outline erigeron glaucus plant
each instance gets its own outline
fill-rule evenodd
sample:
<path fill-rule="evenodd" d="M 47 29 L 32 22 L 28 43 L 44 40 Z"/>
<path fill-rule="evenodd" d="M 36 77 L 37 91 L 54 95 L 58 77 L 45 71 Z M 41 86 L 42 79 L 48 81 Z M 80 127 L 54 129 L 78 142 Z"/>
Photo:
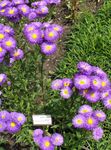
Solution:
<path fill-rule="evenodd" d="M 101 110 L 93 110 L 91 106 L 84 104 L 86 105 L 83 105 L 79 108 L 78 113 L 78 114 L 74 116 L 72 120 L 72 125 L 73 123 L 74 128 L 78 128 L 90 131 L 92 132 L 93 139 L 97 141 L 101 139 L 103 135 L 103 130 L 100 126 L 99 128 L 99 123 L 102 122 L 104 122 L 106 118 L 106 114 Z"/>
<path fill-rule="evenodd" d="M 45 135 L 43 130 L 41 129 L 37 129 L 33 131 L 33 139 L 35 143 L 39 146 L 41 150 L 53 150 L 56 148 L 54 147 L 60 146 L 58 147 L 62 146 L 63 142 L 64 144 L 64 139 L 62 135 L 58 133 L 55 133 L 49 136 Z"/>
<path fill-rule="evenodd" d="M 29 1 L 27 0 L 4 0 L 0 2 L 0 15 L 1 17 L 5 17 L 9 20 L 13 22 L 17 22 L 23 17 L 27 18 L 30 22 L 31 21 L 38 18 L 44 17 L 49 13 L 49 9 L 48 6 L 53 4 L 57 4 L 56 5 L 60 3 L 60 0 L 44 0 L 31 3 L 31 7 L 29 4 Z"/>

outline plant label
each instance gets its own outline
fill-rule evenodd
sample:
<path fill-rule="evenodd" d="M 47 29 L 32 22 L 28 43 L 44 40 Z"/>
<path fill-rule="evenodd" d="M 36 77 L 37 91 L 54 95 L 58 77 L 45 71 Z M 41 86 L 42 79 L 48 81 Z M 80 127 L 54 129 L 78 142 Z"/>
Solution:
<path fill-rule="evenodd" d="M 38 125 L 36 126 L 45 125 L 52 125 L 52 119 L 51 115 L 32 115 L 33 121 L 33 125 Z"/>

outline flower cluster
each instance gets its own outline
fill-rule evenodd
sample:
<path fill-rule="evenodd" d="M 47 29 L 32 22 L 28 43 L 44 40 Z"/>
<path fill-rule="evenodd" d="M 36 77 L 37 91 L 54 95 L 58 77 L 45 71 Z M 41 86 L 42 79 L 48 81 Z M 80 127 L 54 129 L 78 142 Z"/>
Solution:
<path fill-rule="evenodd" d="M 64 78 L 62 79 L 57 79 L 52 82 L 51 87 L 53 90 L 59 90 L 60 92 L 61 97 L 65 98 L 63 99 L 68 99 L 72 96 L 73 92 L 72 87 L 73 89 L 73 80 L 69 78 Z"/>
<path fill-rule="evenodd" d="M 14 32 L 13 28 L 9 27 L 11 26 L 5 26 L 7 25 L 0 24 L 0 63 L 2 63 L 7 54 L 8 56 L 9 54 L 10 60 L 10 64 L 11 64 L 15 61 L 23 58 L 24 54 L 22 50 L 21 49 L 17 49 L 17 43 L 14 37 Z"/>
<path fill-rule="evenodd" d="M 40 45 L 41 51 L 43 54 L 47 55 L 47 56 L 52 54 L 56 52 L 57 48 L 56 42 L 58 41 L 61 36 L 63 32 L 63 28 L 59 25 L 55 24 L 45 23 L 42 24 L 41 22 L 33 22 L 29 24 L 26 24 L 23 31 L 26 38 L 29 43 L 33 45 L 33 44 L 37 44 Z"/>
<path fill-rule="evenodd" d="M 98 67 L 92 66 L 89 64 L 85 62 L 79 62 L 77 66 L 77 67 L 79 71 L 74 77 L 74 85 L 79 91 L 80 95 L 82 95 L 84 97 L 90 102 L 94 103 L 100 101 L 98 100 L 102 100 L 103 103 L 106 108 L 111 109 L 111 84 L 106 73 L 101 69 Z"/>
<path fill-rule="evenodd" d="M 26 122 L 26 118 L 22 113 L 14 112 L 9 113 L 8 111 L 4 110 L 2 111 L 0 111 L 0 132 L 4 132 L 5 131 L 9 133 L 13 134 L 21 130 L 22 125 Z"/>
<path fill-rule="evenodd" d="M 51 4 L 59 4 L 60 2 L 60 0 L 45 0 L 34 2 L 30 5 L 33 7 L 31 7 L 27 4 L 30 3 L 26 0 L 11 0 L 13 1 L 7 0 L 2 0 L 0 3 L 0 16 L 2 16 L 7 17 L 10 21 L 14 22 L 18 22 L 22 17 L 26 17 L 27 18 L 31 21 L 37 18 L 43 17 L 47 15 L 49 11 L 48 9 L 48 5 Z"/>
<path fill-rule="evenodd" d="M 46 136 L 42 135 L 44 134 L 43 130 L 39 129 L 35 129 L 37 130 L 34 130 L 33 135 L 34 142 L 39 146 L 41 150 L 54 150 L 56 146 L 61 146 L 63 144 L 64 140 L 62 135 L 57 133 L 55 133 L 51 136 Z"/>
<path fill-rule="evenodd" d="M 83 105 L 79 108 L 78 113 L 72 120 L 72 123 L 75 128 L 82 128 L 87 130 L 92 131 L 93 137 L 93 139 L 97 140 L 97 141 L 102 138 L 103 134 L 103 130 L 102 128 L 98 126 L 100 122 L 101 122 L 105 121 L 106 117 L 106 114 L 101 110 L 93 110 L 91 106 L 84 104 L 86 105 Z"/>

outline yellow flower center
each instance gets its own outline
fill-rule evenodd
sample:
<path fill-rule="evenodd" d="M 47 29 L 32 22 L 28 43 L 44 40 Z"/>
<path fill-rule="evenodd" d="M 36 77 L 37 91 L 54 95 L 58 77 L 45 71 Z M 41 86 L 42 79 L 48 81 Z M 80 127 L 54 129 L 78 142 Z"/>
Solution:
<path fill-rule="evenodd" d="M 18 117 L 18 121 L 22 121 L 22 117 Z"/>
<path fill-rule="evenodd" d="M 5 29 L 5 31 L 9 33 L 10 31 L 11 30 Z"/>
<path fill-rule="evenodd" d="M 105 87 L 106 86 L 106 82 L 103 81 L 102 83 L 102 87 Z"/>
<path fill-rule="evenodd" d="M 66 87 L 70 85 L 69 83 L 65 82 L 64 85 Z"/>
<path fill-rule="evenodd" d="M 98 82 L 95 80 L 93 82 L 94 85 L 97 85 Z"/>
<path fill-rule="evenodd" d="M 105 94 L 106 98 L 109 94 L 107 91 Z"/>
<path fill-rule="evenodd" d="M 50 51 L 52 47 L 52 46 L 47 45 L 46 48 L 47 51 Z"/>
<path fill-rule="evenodd" d="M 0 128 L 2 128 L 2 124 L 0 124 Z"/>
<path fill-rule="evenodd" d="M 89 125 L 92 125 L 93 123 L 93 121 L 90 117 L 87 122 L 88 122 Z"/>
<path fill-rule="evenodd" d="M 111 98 L 109 101 L 109 104 L 111 104 Z"/>
<path fill-rule="evenodd" d="M 15 57 L 19 56 L 19 52 L 15 52 L 14 55 Z"/>
<path fill-rule="evenodd" d="M 3 78 L 4 77 L 0 77 L 0 82 L 2 82 Z"/>
<path fill-rule="evenodd" d="M 6 118 L 5 117 L 5 115 L 2 115 L 2 119 Z"/>
<path fill-rule="evenodd" d="M 0 51 L 1 53 L 3 49 L 1 48 L 3 47 L 0 47 Z"/>
<path fill-rule="evenodd" d="M 10 127 L 15 127 L 17 125 L 13 122 L 12 121 L 10 125 L 12 126 Z"/>
<path fill-rule="evenodd" d="M 7 4 L 5 3 L 1 5 L 3 6 L 1 7 L 3 7 Z"/>
<path fill-rule="evenodd" d="M 57 27 L 55 27 L 54 30 L 59 31 L 59 28 Z"/>
<path fill-rule="evenodd" d="M 77 122 L 78 124 L 82 124 L 82 120 L 80 119 L 78 119 Z"/>
<path fill-rule="evenodd" d="M 45 11 L 45 9 L 43 7 L 42 10 L 43 14 Z"/>
<path fill-rule="evenodd" d="M 88 91 L 89 90 L 83 90 L 83 95 L 85 95 Z"/>
<path fill-rule="evenodd" d="M 26 8 L 22 7 L 21 10 L 25 13 L 26 12 Z"/>
<path fill-rule="evenodd" d="M 102 117 L 103 116 L 99 113 L 95 115 L 98 117 Z"/>
<path fill-rule="evenodd" d="M 33 33 L 32 36 L 33 39 L 37 39 L 37 34 Z"/>
<path fill-rule="evenodd" d="M 6 44 L 8 46 L 12 46 L 12 42 L 11 41 L 7 41 Z"/>
<path fill-rule="evenodd" d="M 85 109 L 81 112 L 85 113 L 89 111 L 88 110 Z"/>
<path fill-rule="evenodd" d="M 28 31 L 32 31 L 34 28 L 33 27 L 29 27 L 28 30 Z"/>
<path fill-rule="evenodd" d="M 3 9 L 1 10 L 0 11 L 2 13 L 6 12 L 5 11 L 5 9 Z"/>
<path fill-rule="evenodd" d="M 0 39 L 3 39 L 4 38 L 4 34 L 0 34 Z"/>
<path fill-rule="evenodd" d="M 68 90 L 64 90 L 64 94 L 67 95 L 68 94 Z"/>
<path fill-rule="evenodd" d="M 46 147 L 49 147 L 50 146 L 50 142 L 48 141 L 46 141 L 45 144 Z"/>
<path fill-rule="evenodd" d="M 94 92 L 93 94 L 92 92 L 91 97 L 94 98 L 95 96 Z"/>
<path fill-rule="evenodd" d="M 78 83 L 82 85 L 86 83 L 84 82 L 86 81 L 82 80 Z"/>
<path fill-rule="evenodd" d="M 9 14 L 14 14 L 14 10 L 9 10 Z"/>
<path fill-rule="evenodd" d="M 54 140 L 56 140 L 57 143 L 59 141 L 59 137 L 58 137 Z"/>
<path fill-rule="evenodd" d="M 49 34 L 49 37 L 53 37 L 54 35 L 53 31 L 52 33 L 51 31 Z"/>

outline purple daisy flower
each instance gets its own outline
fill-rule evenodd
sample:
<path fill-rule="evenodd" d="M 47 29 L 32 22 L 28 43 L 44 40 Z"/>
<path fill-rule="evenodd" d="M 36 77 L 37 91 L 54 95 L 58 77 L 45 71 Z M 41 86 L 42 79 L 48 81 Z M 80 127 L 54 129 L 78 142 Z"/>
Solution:
<path fill-rule="evenodd" d="M 54 42 L 58 40 L 59 36 L 58 32 L 54 30 L 51 28 L 47 28 L 44 33 L 44 37 L 46 41 L 47 40 L 49 42 Z"/>
<path fill-rule="evenodd" d="M 13 117 L 14 122 L 15 122 L 19 125 L 21 126 L 22 125 L 26 122 L 26 116 L 25 118 L 24 114 L 20 113 L 16 113 L 15 117 Z"/>
<path fill-rule="evenodd" d="M 19 4 L 18 9 L 21 15 L 28 17 L 27 16 L 29 15 L 30 11 L 31 10 L 29 6 L 25 4 L 21 5 L 20 6 Z"/>
<path fill-rule="evenodd" d="M 94 103 L 100 100 L 100 92 L 98 91 L 89 90 L 86 94 L 85 97 L 89 102 Z"/>
<path fill-rule="evenodd" d="M 47 136 L 43 137 L 40 144 L 40 148 L 43 150 L 54 150 L 54 146 L 51 141 L 51 137 Z"/>
<path fill-rule="evenodd" d="M 74 84 L 76 88 L 81 90 L 82 89 L 86 89 L 90 87 L 90 78 L 85 75 L 76 75 L 74 78 Z"/>
<path fill-rule="evenodd" d="M 51 88 L 54 90 L 60 90 L 63 86 L 63 81 L 61 79 L 58 79 L 54 80 L 51 84 Z"/>
<path fill-rule="evenodd" d="M 0 74 L 0 86 L 1 86 L 6 82 L 7 78 L 6 74 L 2 74 L 4 73 Z"/>
<path fill-rule="evenodd" d="M 61 97 L 65 98 L 63 99 L 68 99 L 72 96 L 73 92 L 71 89 L 72 88 L 66 87 L 64 88 L 62 88 L 60 93 Z"/>
<path fill-rule="evenodd" d="M 0 8 L 4 8 L 5 7 L 10 6 L 10 1 L 8 0 L 2 0 L 0 3 Z"/>
<path fill-rule="evenodd" d="M 51 138 L 51 141 L 53 145 L 57 146 L 61 146 L 63 144 L 64 140 L 62 135 L 57 133 L 54 133 Z"/>
<path fill-rule="evenodd" d="M 42 129 L 37 129 L 33 131 L 33 137 L 38 137 L 39 135 L 43 135 L 43 133 L 44 133 Z"/>
<path fill-rule="evenodd" d="M 44 22 L 43 24 L 43 28 L 47 28 L 51 27 L 51 24 L 48 22 Z"/>
<path fill-rule="evenodd" d="M 40 146 L 43 136 L 41 135 L 37 135 L 39 136 L 34 136 L 33 139 L 36 144 Z"/>
<path fill-rule="evenodd" d="M 101 122 L 105 121 L 106 118 L 106 114 L 101 110 L 96 110 L 93 112 L 93 116 L 97 119 L 99 119 L 97 120 Z"/>
<path fill-rule="evenodd" d="M 25 3 L 24 0 L 13 0 L 12 2 L 16 5 L 24 4 Z"/>
<path fill-rule="evenodd" d="M 35 25 L 31 23 L 32 24 L 25 24 L 23 32 L 24 32 L 24 33 L 26 37 L 27 33 L 34 31 L 36 28 L 36 26 Z"/>
<path fill-rule="evenodd" d="M 0 9 L 0 16 L 5 16 L 6 9 L 4 8 L 5 9 Z"/>
<path fill-rule="evenodd" d="M 37 15 L 42 17 L 43 16 L 47 15 L 49 11 L 47 6 L 40 6 L 36 11 Z"/>
<path fill-rule="evenodd" d="M 102 128 L 100 127 L 98 127 L 94 129 L 93 132 L 93 139 L 97 141 L 101 139 L 103 135 L 103 133 L 104 133 Z"/>
<path fill-rule="evenodd" d="M 57 48 L 56 44 L 52 43 L 49 43 L 45 42 L 41 44 L 41 52 L 46 55 L 48 56 L 54 54 L 56 52 Z"/>
<path fill-rule="evenodd" d="M 0 132 L 4 132 L 6 128 L 6 123 L 2 121 L 0 121 Z"/>
<path fill-rule="evenodd" d="M 52 24 L 51 26 L 53 30 L 57 31 L 61 37 L 62 33 L 63 35 L 63 27 L 59 26 L 61 25 L 56 24 Z"/>
<path fill-rule="evenodd" d="M 102 90 L 104 90 L 110 87 L 110 82 L 108 78 L 104 78 L 103 80 L 102 78 L 101 85 Z"/>
<path fill-rule="evenodd" d="M 0 111 L 0 121 L 6 122 L 5 121 L 9 120 L 10 116 L 10 113 L 8 111 L 4 110 L 2 111 Z"/>
<path fill-rule="evenodd" d="M 29 15 L 28 13 L 28 17 L 29 21 L 32 21 L 37 18 L 37 15 L 35 10 L 33 9 L 31 9 Z"/>
<path fill-rule="evenodd" d="M 101 79 L 97 76 L 92 76 L 91 79 L 91 88 L 94 90 L 99 90 L 101 87 Z"/>
<path fill-rule="evenodd" d="M 65 78 L 61 81 L 63 81 L 63 85 L 64 87 L 68 87 L 72 88 L 73 87 L 73 83 L 72 79 L 69 78 Z"/>
<path fill-rule="evenodd" d="M 92 130 L 98 126 L 98 120 L 96 119 L 92 116 L 87 116 L 89 117 L 85 117 L 85 129 L 90 130 Z"/>
<path fill-rule="evenodd" d="M 107 90 L 103 90 L 100 94 L 102 100 L 110 95 L 111 95 L 111 89 L 105 89 Z"/>
<path fill-rule="evenodd" d="M 17 132 L 20 131 L 20 127 L 16 122 L 12 121 L 8 121 L 7 124 L 7 130 L 9 133 L 13 133 L 12 134 Z"/>
<path fill-rule="evenodd" d="M 85 62 L 79 62 L 77 65 L 78 70 L 82 73 L 88 75 L 90 75 L 92 72 L 92 66 Z"/>
<path fill-rule="evenodd" d="M 16 16 L 18 13 L 18 9 L 15 7 L 9 7 L 7 8 L 6 9 L 5 16 L 9 17 L 13 18 L 11 17 L 16 17 Z"/>
<path fill-rule="evenodd" d="M 56 4 L 56 5 L 60 4 L 61 0 L 44 0 L 49 4 Z"/>
<path fill-rule="evenodd" d="M 107 78 L 107 75 L 101 68 L 93 66 L 92 69 L 92 73 L 100 77 L 101 78 Z"/>
<path fill-rule="evenodd" d="M 24 52 L 20 49 L 18 49 L 16 50 L 11 53 L 11 55 L 15 60 L 19 60 L 23 58 L 24 56 Z"/>
<path fill-rule="evenodd" d="M 47 4 L 47 2 L 43 0 L 42 1 L 34 2 L 30 5 L 33 7 L 46 6 Z"/>
<path fill-rule="evenodd" d="M 85 122 L 85 116 L 81 114 L 76 115 L 72 120 L 72 123 L 75 128 L 84 128 Z"/>
<path fill-rule="evenodd" d="M 11 37 L 7 37 L 7 38 L 3 40 L 2 45 L 3 48 L 10 52 L 12 52 L 16 47 L 17 43 L 15 39 Z"/>
<path fill-rule="evenodd" d="M 0 31 L 0 42 L 1 42 L 6 38 L 6 34 L 2 31 Z"/>
<path fill-rule="evenodd" d="M 6 50 L 2 48 L 1 43 L 0 45 L 0 58 L 3 58 L 5 56 L 6 52 Z"/>
<path fill-rule="evenodd" d="M 39 27 L 39 29 L 42 28 L 42 23 L 40 22 L 33 22 L 31 23 L 30 24 L 30 25 L 34 25 L 37 30 Z"/>
<path fill-rule="evenodd" d="M 31 44 L 39 44 L 40 43 L 42 39 L 42 35 L 40 30 L 38 29 L 39 30 L 35 30 L 31 32 L 27 33 L 26 37 L 27 39 L 30 43 Z"/>
<path fill-rule="evenodd" d="M 14 36 L 15 32 L 14 32 L 13 28 L 12 28 L 9 26 L 4 26 L 3 29 L 3 31 L 11 36 Z"/>
<path fill-rule="evenodd" d="M 107 96 L 109 97 L 106 97 L 103 101 L 104 106 L 108 109 L 111 109 L 111 96 Z"/>
<path fill-rule="evenodd" d="M 91 115 L 93 111 L 92 107 L 88 105 L 84 104 L 86 105 L 82 105 L 79 109 L 78 112 L 79 114 L 88 115 L 90 114 Z"/>

